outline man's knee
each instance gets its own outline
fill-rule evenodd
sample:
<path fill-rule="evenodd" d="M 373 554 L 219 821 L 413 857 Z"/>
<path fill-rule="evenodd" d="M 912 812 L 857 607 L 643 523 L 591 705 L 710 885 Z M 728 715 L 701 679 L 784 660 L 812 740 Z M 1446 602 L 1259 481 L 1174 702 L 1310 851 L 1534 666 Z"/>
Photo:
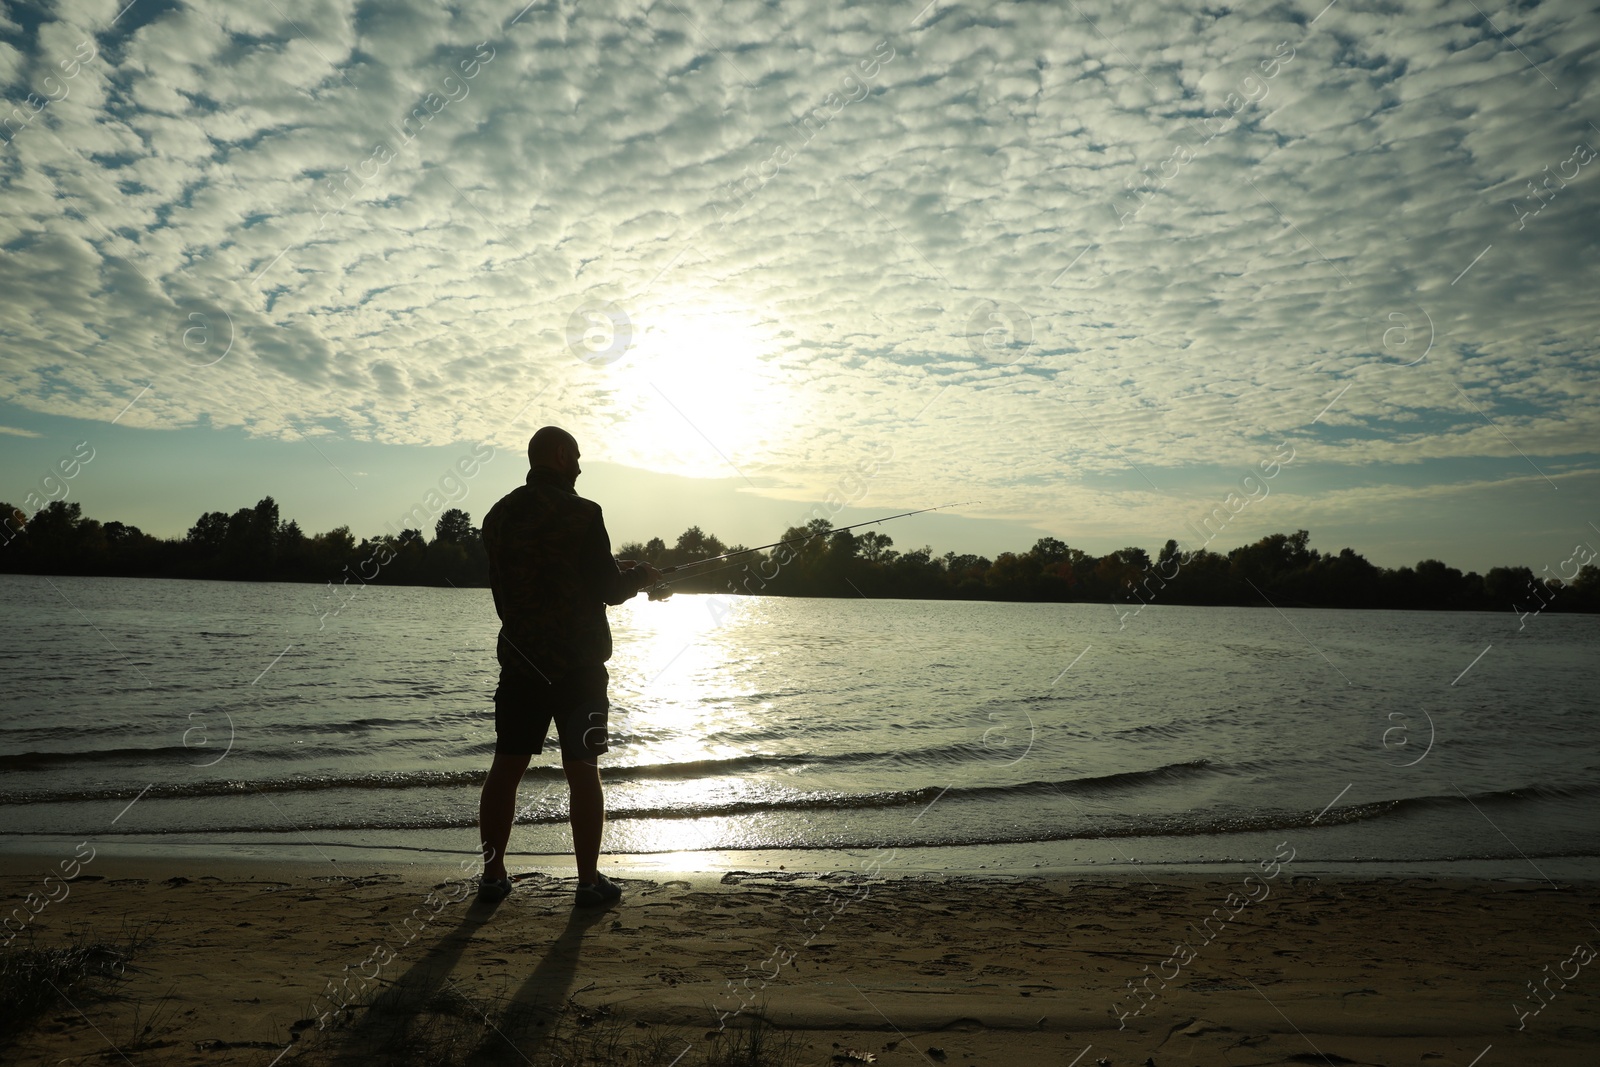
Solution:
<path fill-rule="evenodd" d="M 562 757 L 562 766 L 569 783 L 586 783 L 590 781 L 597 781 L 599 777 L 598 756 L 577 755 L 564 753 Z"/>
<path fill-rule="evenodd" d="M 609 746 L 608 725 L 608 708 L 602 708 L 588 713 L 576 750 L 584 754 L 592 762 L 601 753 L 607 751 Z"/>
<path fill-rule="evenodd" d="M 505 753 L 496 753 L 484 786 L 485 791 L 503 791 L 508 789 L 514 792 L 519 784 L 531 760 L 531 755 L 517 755 Z"/>
<path fill-rule="evenodd" d="M 563 768 L 568 786 L 569 798 L 574 805 L 581 804 L 586 805 L 597 802 L 602 794 L 602 789 L 597 758 L 593 756 L 580 756 L 576 754 L 570 756 L 563 756 Z"/>

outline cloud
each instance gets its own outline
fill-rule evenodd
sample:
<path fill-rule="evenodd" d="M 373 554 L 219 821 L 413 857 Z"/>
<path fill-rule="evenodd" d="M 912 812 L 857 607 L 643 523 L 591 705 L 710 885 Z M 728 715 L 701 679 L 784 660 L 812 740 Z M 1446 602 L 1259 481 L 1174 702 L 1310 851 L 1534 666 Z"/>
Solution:
<path fill-rule="evenodd" d="M 115 7 L 89 4 L 34 29 L 0 22 L 0 77 L 15 102 L 53 77 L 68 93 L 8 128 L 1 151 L 0 284 L 8 294 L 6 388 L 25 408 L 110 421 L 148 384 L 124 426 L 234 426 L 289 439 L 329 432 L 409 444 L 479 439 L 514 448 L 537 422 L 560 421 L 603 444 L 606 459 L 654 471 L 746 479 L 762 494 L 815 497 L 883 441 L 897 456 L 873 490 L 913 501 L 981 493 L 993 515 L 1097 527 L 1184 514 L 1183 483 L 1145 473 L 1204 465 L 1249 468 L 1286 438 L 1311 462 L 1372 471 L 1444 458 L 1567 457 L 1591 468 L 1600 402 L 1592 213 L 1600 165 L 1582 159 L 1600 139 L 1592 61 L 1600 25 L 1581 4 L 1542 3 L 1510 15 L 1452 6 L 1399 11 L 1340 3 L 1317 17 L 1292 5 L 1212 16 L 1179 5 L 1007 4 L 973 8 L 609 4 L 521 6 L 202 3 L 111 23 Z M 594 359 L 612 340 L 572 326 L 583 307 L 619 308 L 619 359 Z M 97 52 L 68 79 L 60 65 L 92 30 Z"/>

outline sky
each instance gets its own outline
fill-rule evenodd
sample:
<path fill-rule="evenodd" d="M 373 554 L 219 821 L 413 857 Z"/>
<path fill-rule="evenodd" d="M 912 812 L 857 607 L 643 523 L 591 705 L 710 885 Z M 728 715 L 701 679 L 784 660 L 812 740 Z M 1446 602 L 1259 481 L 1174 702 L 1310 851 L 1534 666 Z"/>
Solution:
<path fill-rule="evenodd" d="M 203 511 L 233 511 L 269 494 L 305 529 L 379 534 L 437 491 L 477 518 L 524 477 L 527 436 L 547 422 L 572 430 L 583 446 L 581 492 L 601 502 L 615 543 L 702 527 L 731 543 L 760 544 L 820 513 L 837 524 L 959 501 L 965 506 L 884 526 L 898 547 L 995 554 L 1050 535 L 1094 553 L 1215 536 L 1214 550 L 1305 527 L 1321 550 L 1351 546 L 1386 567 L 1437 557 L 1464 569 L 1557 563 L 1600 534 L 1599 14 L 1587 3 L 1282 4 L 942 3 L 359 3 L 270 0 L 266 3 L 74 2 L 0 5 L 0 499 L 29 510 L 63 494 L 93 516 L 179 537 Z"/>

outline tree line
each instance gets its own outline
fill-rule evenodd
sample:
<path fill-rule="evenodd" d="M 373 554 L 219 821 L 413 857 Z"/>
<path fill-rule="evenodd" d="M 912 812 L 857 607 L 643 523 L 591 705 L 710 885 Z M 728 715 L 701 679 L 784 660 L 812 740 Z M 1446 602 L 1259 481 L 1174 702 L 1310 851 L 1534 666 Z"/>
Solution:
<path fill-rule="evenodd" d="M 835 530 L 821 518 L 784 530 L 779 547 L 754 553 L 690 526 L 669 546 L 661 537 L 620 545 L 617 556 L 669 567 L 740 553 L 735 558 L 701 565 L 672 584 L 675 591 L 759 595 L 1112 603 L 1122 612 L 1149 604 L 1318 606 L 1441 610 L 1600 611 L 1600 569 L 1582 545 L 1568 559 L 1535 572 L 1524 565 L 1466 573 L 1433 559 L 1393 569 L 1376 566 L 1348 547 L 1331 554 L 1309 547 L 1309 532 L 1275 533 L 1225 552 L 1188 551 L 1171 539 L 1153 556 L 1136 546 L 1097 556 L 1052 537 L 1039 538 L 1029 550 L 990 557 L 949 552 L 937 557 L 928 545 L 900 552 L 884 532 Z M 2 572 L 357 584 L 488 586 L 488 566 L 481 533 L 462 509 L 445 510 L 428 539 L 417 529 L 356 540 L 347 526 L 308 536 L 268 496 L 251 508 L 203 513 L 183 538 L 156 539 L 134 526 L 84 517 L 77 502 L 54 501 L 30 517 L 8 504 L 0 504 L 4 522 L 0 567 Z"/>
<path fill-rule="evenodd" d="M 30 516 L 8 504 L 0 504 L 0 514 L 12 516 L 4 525 L 0 572 L 259 581 L 419 585 L 488 586 L 487 557 L 479 534 L 466 512 L 451 508 L 438 517 L 431 542 L 417 528 L 356 540 L 347 526 L 307 536 L 294 520 L 282 520 L 277 502 L 268 495 L 251 508 L 203 513 L 182 538 L 156 538 L 120 521 L 102 522 L 83 516 L 77 502 L 54 501 Z"/>

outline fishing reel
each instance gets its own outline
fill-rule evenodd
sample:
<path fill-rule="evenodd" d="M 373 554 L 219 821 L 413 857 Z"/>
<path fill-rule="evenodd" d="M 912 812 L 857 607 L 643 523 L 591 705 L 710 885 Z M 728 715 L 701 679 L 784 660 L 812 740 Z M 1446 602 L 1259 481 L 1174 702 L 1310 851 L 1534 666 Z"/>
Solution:
<path fill-rule="evenodd" d="M 647 596 L 650 601 L 664 601 L 672 595 L 673 591 L 668 583 L 663 581 L 656 584 L 645 589 Z"/>

